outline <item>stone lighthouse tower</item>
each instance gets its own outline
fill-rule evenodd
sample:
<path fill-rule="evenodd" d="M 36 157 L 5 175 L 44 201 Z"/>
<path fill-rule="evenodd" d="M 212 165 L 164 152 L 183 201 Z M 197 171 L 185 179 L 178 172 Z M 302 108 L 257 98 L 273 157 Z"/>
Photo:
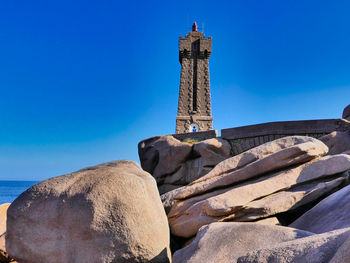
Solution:
<path fill-rule="evenodd" d="M 205 38 L 205 36 L 202 32 L 198 32 L 196 23 L 195 21 L 192 27 L 192 31 L 186 34 L 185 38 L 180 37 L 179 42 L 179 60 L 181 64 L 181 72 L 178 107 L 178 113 L 176 119 L 176 133 L 182 133 L 202 131 L 212 130 L 211 102 L 210 95 L 209 66 L 209 60 L 212 49 L 212 37 Z"/>

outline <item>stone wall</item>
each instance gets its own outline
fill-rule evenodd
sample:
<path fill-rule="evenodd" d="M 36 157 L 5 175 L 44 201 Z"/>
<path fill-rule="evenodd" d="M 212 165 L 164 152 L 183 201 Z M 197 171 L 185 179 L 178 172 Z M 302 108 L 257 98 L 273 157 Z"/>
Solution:
<path fill-rule="evenodd" d="M 216 130 L 207 130 L 209 131 L 193 132 L 187 133 L 173 134 L 172 136 L 177 139 L 181 141 L 189 140 L 198 141 L 202 141 L 207 139 L 216 138 L 218 137 L 218 131 Z"/>
<path fill-rule="evenodd" d="M 296 121 L 274 122 L 253 125 L 231 128 L 221 130 L 221 138 L 229 142 L 231 146 L 231 155 L 233 156 L 270 141 L 272 141 L 283 137 L 296 135 L 313 137 L 314 138 L 319 138 L 334 131 L 342 132 L 350 129 L 350 121 L 343 119 L 324 119 L 322 120 L 310 120 Z M 183 141 L 187 139 L 200 141 L 212 138 L 218 137 L 218 130 L 211 130 L 209 131 L 189 133 L 172 134 L 176 139 Z"/>
<path fill-rule="evenodd" d="M 329 147 L 332 154 L 340 153 L 346 150 L 350 150 L 350 121 L 346 119 L 325 119 L 321 120 L 314 120 L 273 122 L 239 127 L 226 129 L 221 130 L 221 137 L 218 137 L 218 130 L 212 130 L 200 132 L 182 133 L 165 136 L 157 136 L 144 140 L 139 143 L 139 152 L 142 168 L 150 173 L 156 178 L 160 192 L 164 193 L 168 191 L 185 185 L 205 175 L 221 161 L 232 156 L 235 156 L 241 153 L 268 142 L 284 137 L 296 135 L 312 137 L 317 139 L 320 138 Z M 348 115 L 349 107 L 347 107 L 344 115 Z"/>
<path fill-rule="evenodd" d="M 296 121 L 274 122 L 239 127 L 226 129 L 221 130 L 221 138 L 229 141 L 231 145 L 232 155 L 236 155 L 267 142 L 283 137 L 295 135 L 307 136 L 315 138 L 319 138 L 334 131 L 344 131 L 350 128 L 350 121 L 343 119 L 325 119 L 323 120 L 312 120 Z"/>

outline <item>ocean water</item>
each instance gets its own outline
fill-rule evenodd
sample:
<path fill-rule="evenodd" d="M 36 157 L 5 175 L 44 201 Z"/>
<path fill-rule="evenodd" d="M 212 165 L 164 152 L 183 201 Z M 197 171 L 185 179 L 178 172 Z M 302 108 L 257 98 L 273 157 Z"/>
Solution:
<path fill-rule="evenodd" d="M 4 181 L 0 180 L 0 204 L 13 202 L 21 193 L 32 186 L 38 182 L 36 181 Z"/>

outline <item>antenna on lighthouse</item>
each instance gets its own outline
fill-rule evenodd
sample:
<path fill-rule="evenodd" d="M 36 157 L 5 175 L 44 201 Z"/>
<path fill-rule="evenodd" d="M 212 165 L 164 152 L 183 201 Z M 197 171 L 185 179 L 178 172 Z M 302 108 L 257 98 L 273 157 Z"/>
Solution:
<path fill-rule="evenodd" d="M 204 23 L 202 23 L 202 32 L 204 35 Z"/>

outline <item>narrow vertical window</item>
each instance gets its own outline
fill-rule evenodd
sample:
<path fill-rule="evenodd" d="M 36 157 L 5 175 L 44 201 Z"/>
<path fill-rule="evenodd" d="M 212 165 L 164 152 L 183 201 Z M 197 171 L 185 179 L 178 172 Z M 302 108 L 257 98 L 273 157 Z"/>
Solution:
<path fill-rule="evenodd" d="M 192 43 L 193 65 L 193 103 L 192 107 L 193 111 L 197 111 L 197 60 L 199 44 L 199 42 L 198 40 Z"/>

